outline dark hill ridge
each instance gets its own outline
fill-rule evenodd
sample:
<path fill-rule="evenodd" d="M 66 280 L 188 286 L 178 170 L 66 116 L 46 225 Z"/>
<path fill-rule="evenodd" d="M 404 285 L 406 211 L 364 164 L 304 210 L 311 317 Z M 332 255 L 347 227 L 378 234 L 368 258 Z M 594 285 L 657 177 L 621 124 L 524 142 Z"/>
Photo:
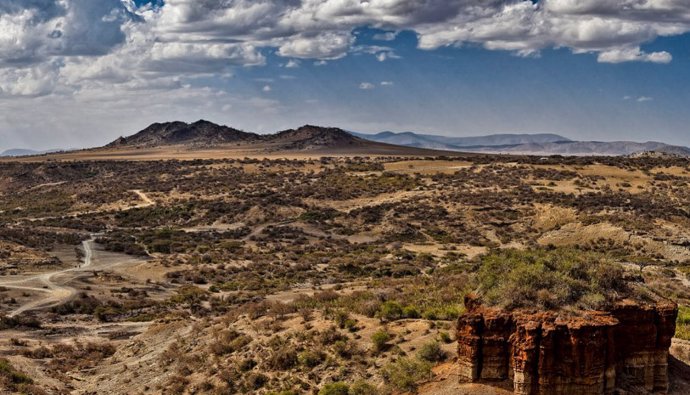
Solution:
<path fill-rule="evenodd" d="M 110 148 L 133 147 L 150 147 L 174 145 L 188 145 L 196 147 L 208 147 L 241 142 L 263 144 L 276 149 L 308 150 L 326 147 L 333 148 L 364 146 L 372 143 L 352 135 L 342 129 L 321 127 L 312 125 L 306 125 L 296 129 L 291 129 L 268 135 L 262 135 L 245 132 L 225 126 L 218 125 L 207 121 L 201 120 L 190 124 L 183 122 L 154 123 L 140 132 L 128 137 L 121 137 L 106 146 Z"/>
<path fill-rule="evenodd" d="M 323 147 L 344 147 L 363 146 L 370 143 L 341 129 L 337 128 L 329 128 L 310 125 L 306 125 L 296 129 L 291 129 L 279 132 L 275 134 L 266 136 L 266 141 L 276 144 L 286 149 L 292 149 L 305 150 Z"/>
<path fill-rule="evenodd" d="M 218 125 L 208 121 L 200 120 L 190 124 L 180 121 L 161 123 L 155 123 L 135 134 L 128 137 L 121 137 L 106 146 L 109 147 L 148 147 L 184 144 L 184 145 L 205 146 L 221 145 L 235 142 L 252 141 L 256 141 L 261 140 L 261 136 L 253 133 L 249 133 L 225 126 Z"/>

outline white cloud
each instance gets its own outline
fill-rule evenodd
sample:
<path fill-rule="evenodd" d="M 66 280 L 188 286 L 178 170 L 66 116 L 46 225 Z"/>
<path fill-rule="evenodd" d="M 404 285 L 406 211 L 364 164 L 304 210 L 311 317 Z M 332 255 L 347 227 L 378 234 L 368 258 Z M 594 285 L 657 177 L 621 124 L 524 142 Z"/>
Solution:
<path fill-rule="evenodd" d="M 665 64 L 671 62 L 672 58 L 671 54 L 665 51 L 648 53 L 643 52 L 639 47 L 634 47 L 632 48 L 619 48 L 601 52 L 598 56 L 598 61 L 604 63 L 618 63 L 634 61 L 657 63 Z"/>
<path fill-rule="evenodd" d="M 301 35 L 287 39 L 279 46 L 278 53 L 281 56 L 300 58 L 333 59 L 344 57 L 354 41 L 354 37 L 348 32 L 325 32 L 313 36 Z"/>
<path fill-rule="evenodd" d="M 645 102 L 653 101 L 654 100 L 652 97 L 646 96 L 633 96 L 627 95 L 623 97 L 623 100 L 628 101 L 633 100 L 640 103 Z"/>
<path fill-rule="evenodd" d="M 385 41 L 392 41 L 396 39 L 398 32 L 386 32 L 382 33 L 376 34 L 373 37 L 374 40 Z"/>
<path fill-rule="evenodd" d="M 262 89 L 263 92 L 270 92 L 272 91 L 272 87 L 271 86 L 267 84 L 268 85 L 264 85 Z"/>
<path fill-rule="evenodd" d="M 364 90 L 371 90 L 375 88 L 375 85 L 369 82 L 363 82 L 359 84 L 359 89 Z"/>
<path fill-rule="evenodd" d="M 263 50 L 272 47 L 279 56 L 288 57 L 285 67 L 299 66 L 299 59 L 311 59 L 323 66 L 323 61 L 341 58 L 351 52 L 369 53 L 380 61 L 400 58 L 391 48 L 383 46 L 354 46 L 354 28 L 372 26 L 385 31 L 373 37 L 377 40 L 393 40 L 402 29 L 417 32 L 420 49 L 432 50 L 444 46 L 457 46 L 469 43 L 479 44 L 488 49 L 512 51 L 521 56 L 535 56 L 543 49 L 565 47 L 576 53 L 593 53 L 604 63 L 638 62 L 669 63 L 673 55 L 666 51 L 645 52 L 641 46 L 661 36 L 679 35 L 690 31 L 690 2 L 682 0 L 542 0 L 536 4 L 527 0 L 370 0 L 366 2 L 351 0 L 168 0 L 162 5 L 135 6 L 132 0 L 3 0 L 0 4 L 0 64 L 5 80 L 13 73 L 21 82 L 19 87 L 2 87 L 4 95 L 45 94 L 62 89 L 74 91 L 114 83 L 128 84 L 132 88 L 146 85 L 145 80 L 156 80 L 155 84 L 179 84 L 180 80 L 204 74 L 231 75 L 233 66 L 261 66 L 267 62 Z"/>
<path fill-rule="evenodd" d="M 300 66 L 300 61 L 296 59 L 291 59 L 283 66 L 286 68 L 299 68 Z"/>
<path fill-rule="evenodd" d="M 383 86 L 393 86 L 394 84 L 394 82 L 390 81 L 384 81 L 380 82 L 380 85 Z"/>

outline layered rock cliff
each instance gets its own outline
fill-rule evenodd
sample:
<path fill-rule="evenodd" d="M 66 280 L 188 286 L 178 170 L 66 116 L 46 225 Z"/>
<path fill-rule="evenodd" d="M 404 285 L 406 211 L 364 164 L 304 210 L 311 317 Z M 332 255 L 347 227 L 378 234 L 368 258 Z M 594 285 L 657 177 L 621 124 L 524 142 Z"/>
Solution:
<path fill-rule="evenodd" d="M 480 306 L 474 299 L 467 299 L 468 310 L 458 321 L 458 352 L 462 378 L 467 381 L 494 381 L 512 383 L 515 394 L 611 394 L 621 391 L 656 393 L 666 393 L 668 389 L 668 352 L 675 329 L 677 305 L 669 302 L 642 304 L 634 302 L 620 303 L 607 312 L 583 312 L 577 316 L 568 316 L 554 312 L 529 313 L 525 312 L 508 312 Z"/>

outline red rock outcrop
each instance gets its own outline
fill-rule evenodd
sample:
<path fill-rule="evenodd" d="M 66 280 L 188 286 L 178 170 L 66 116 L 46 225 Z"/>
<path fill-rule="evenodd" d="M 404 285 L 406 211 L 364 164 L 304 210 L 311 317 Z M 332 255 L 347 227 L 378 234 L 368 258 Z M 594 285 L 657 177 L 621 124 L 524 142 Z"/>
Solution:
<path fill-rule="evenodd" d="M 475 300 L 467 299 L 468 310 L 458 321 L 458 350 L 461 375 L 466 381 L 486 381 L 511 382 L 516 394 L 612 394 L 619 391 L 666 393 L 668 389 L 668 352 L 675 329 L 677 305 L 669 302 L 659 302 L 655 304 L 621 303 L 608 312 L 583 312 L 576 317 L 550 312 L 535 313 L 503 311 L 479 306 Z"/>

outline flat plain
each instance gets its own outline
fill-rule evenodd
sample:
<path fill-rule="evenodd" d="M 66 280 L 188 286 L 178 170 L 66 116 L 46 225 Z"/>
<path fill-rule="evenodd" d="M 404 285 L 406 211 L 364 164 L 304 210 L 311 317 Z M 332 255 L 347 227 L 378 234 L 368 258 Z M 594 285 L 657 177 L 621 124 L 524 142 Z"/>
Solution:
<path fill-rule="evenodd" d="M 690 363 L 690 162 L 676 157 L 543 157 L 486 155 L 418 156 L 415 151 L 389 156 L 384 145 L 370 154 L 335 150 L 289 153 L 224 149 L 200 150 L 175 149 L 97 150 L 0 162 L 0 315 L 0 371 L 11 389 L 28 393 L 118 393 L 257 393 L 261 394 L 336 393 L 338 385 L 349 387 L 351 393 L 502 393 L 507 390 L 488 385 L 459 383 L 456 363 L 455 322 L 464 309 L 465 294 L 485 290 L 484 266 L 504 253 L 538 257 L 553 252 L 586 256 L 615 264 L 629 281 L 652 296 L 679 302 L 680 312 L 671 353 L 680 362 Z M 604 308 L 611 295 L 592 286 L 580 298 L 563 300 L 559 290 L 526 283 L 510 295 L 511 303 L 528 310 L 561 307 L 561 315 L 578 315 L 582 309 Z M 672 371 L 670 393 L 682 393 L 686 379 Z M 493 303 L 505 307 L 505 299 Z"/>

